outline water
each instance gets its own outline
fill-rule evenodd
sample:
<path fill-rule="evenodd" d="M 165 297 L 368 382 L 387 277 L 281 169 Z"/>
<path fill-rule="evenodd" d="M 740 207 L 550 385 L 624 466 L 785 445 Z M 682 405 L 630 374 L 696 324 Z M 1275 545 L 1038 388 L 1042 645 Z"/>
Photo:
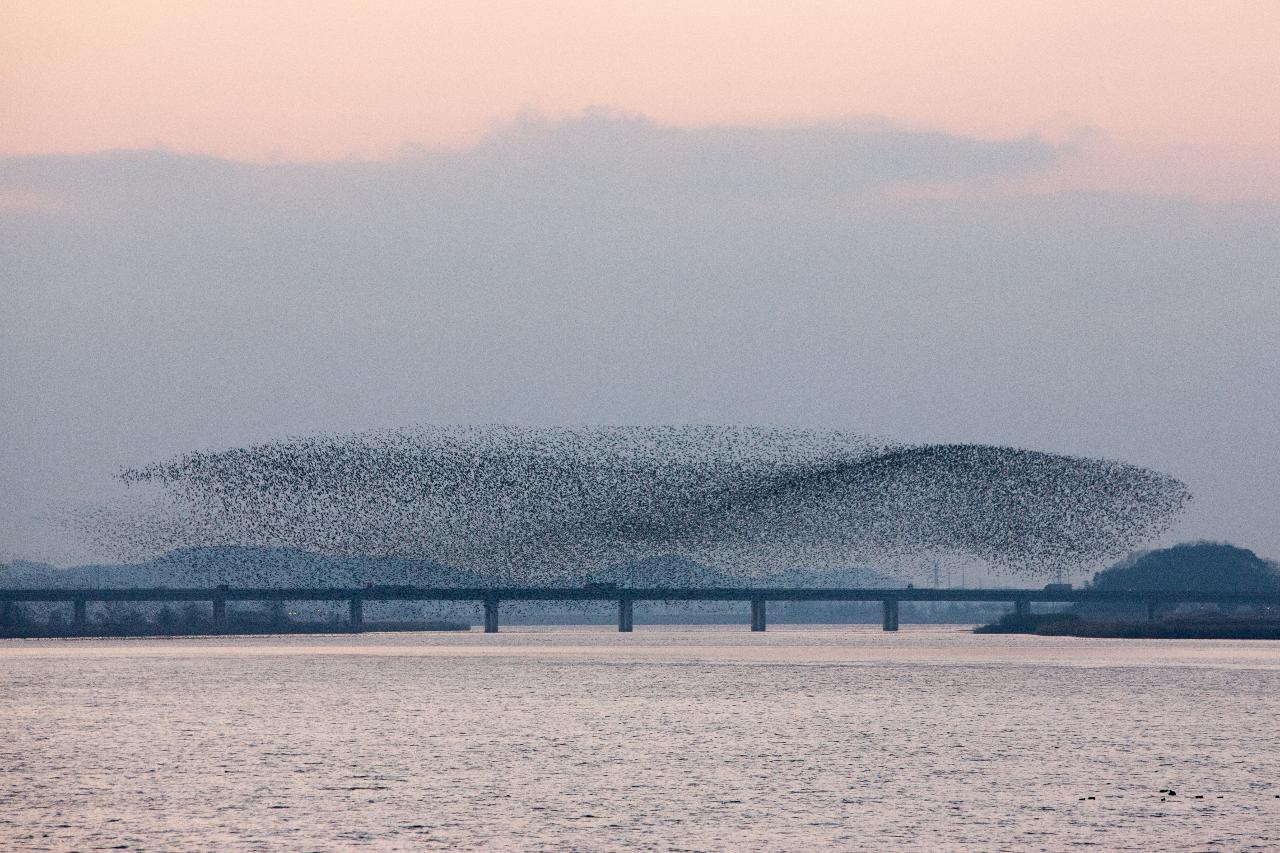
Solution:
<path fill-rule="evenodd" d="M 1277 850 L 1280 838 L 1280 644 L 1216 641 L 1119 641 L 970 635 L 955 629 L 779 629 L 755 636 L 741 628 L 640 628 L 631 636 L 600 629 L 551 629 L 497 634 L 416 634 L 229 639 L 14 641 L 0 642 L 0 847 L 16 850 L 343 850 L 348 849 L 683 850 L 920 849 Z"/>

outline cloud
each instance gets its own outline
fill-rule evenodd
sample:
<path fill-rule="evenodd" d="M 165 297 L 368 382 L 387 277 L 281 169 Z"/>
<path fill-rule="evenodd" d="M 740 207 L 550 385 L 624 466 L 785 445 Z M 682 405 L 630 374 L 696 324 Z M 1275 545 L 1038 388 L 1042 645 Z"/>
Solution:
<path fill-rule="evenodd" d="M 407 151 L 397 162 L 253 165 L 153 151 L 119 151 L 87 156 L 0 158 L 0 186 L 31 183 L 117 205 L 179 202 L 192 192 L 202 192 L 204 204 L 230 200 L 265 201 L 270 193 L 341 214 L 336 202 L 373 195 L 423 208 L 499 200 L 538 207 L 585 203 L 664 212 L 686 205 L 711 202 L 750 208 L 765 202 L 811 208 L 831 200 L 848 201 L 876 188 L 906 184 L 998 179 L 1040 171 L 1055 164 L 1070 148 L 1031 137 L 1008 140 L 985 140 L 900 128 L 872 119 L 798 126 L 681 128 L 660 125 L 643 117 L 593 110 L 573 119 L 558 122 L 531 113 L 496 129 L 473 148 L 455 152 Z"/>
<path fill-rule="evenodd" d="M 871 120 L 793 126 L 682 128 L 662 126 L 648 119 L 597 110 L 571 121 L 557 122 L 531 115 L 495 132 L 469 155 L 472 161 L 517 184 L 524 180 L 536 180 L 540 190 L 555 190 L 545 182 L 556 178 L 563 191 L 614 190 L 616 199 L 637 201 L 654 196 L 742 203 L 756 201 L 810 205 L 830 199 L 845 199 L 873 188 L 906 183 L 997 178 L 1052 166 L 1065 150 L 1033 137 L 992 141 L 904 129 Z"/>
<path fill-rule="evenodd" d="M 1262 506 L 1280 465 L 1266 413 L 1280 408 L 1277 270 L 1280 266 L 1280 211 L 1268 204 L 1223 206 L 1133 194 L 1016 194 L 1001 183 L 1057 168 L 1071 148 L 1032 139 L 994 141 L 912 131 L 872 122 L 760 128 L 674 129 L 640 118 L 597 112 L 566 121 L 521 118 L 466 151 L 408 155 L 396 161 L 255 165 L 156 152 L 0 159 L 0 185 L 67 201 L 59 210 L 0 211 L 0 427 L 9 440 L 0 459 L 0 546 L 18 554 L 54 543 L 31 507 L 90 493 L 118 467 L 182 452 L 303 434 L 419 423 L 766 423 L 845 428 L 915 441 L 977 441 L 1126 459 L 1186 479 L 1208 514 L 1198 532 L 1280 552 Z M 976 191 L 905 194 L 903 188 L 958 184 Z"/>

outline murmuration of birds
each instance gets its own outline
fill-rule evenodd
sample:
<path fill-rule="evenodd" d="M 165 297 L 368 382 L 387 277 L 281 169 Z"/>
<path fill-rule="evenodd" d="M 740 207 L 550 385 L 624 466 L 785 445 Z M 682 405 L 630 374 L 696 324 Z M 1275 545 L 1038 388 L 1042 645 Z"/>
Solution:
<path fill-rule="evenodd" d="M 751 583 L 775 572 L 865 566 L 907 574 L 936 554 L 980 560 L 997 572 L 1033 577 L 1114 558 L 1164 532 L 1191 497 L 1185 485 L 1173 477 L 1133 465 L 997 446 L 887 443 L 846 432 L 727 427 L 522 428 L 505 426 L 419 428 L 293 439 L 221 452 L 198 452 L 121 472 L 135 499 L 99 512 L 85 523 L 97 541 L 134 556 L 209 545 L 291 548 L 332 555 L 410 559 L 463 568 L 498 583 L 551 584 L 597 567 L 650 564 L 655 557 L 678 556 Z"/>

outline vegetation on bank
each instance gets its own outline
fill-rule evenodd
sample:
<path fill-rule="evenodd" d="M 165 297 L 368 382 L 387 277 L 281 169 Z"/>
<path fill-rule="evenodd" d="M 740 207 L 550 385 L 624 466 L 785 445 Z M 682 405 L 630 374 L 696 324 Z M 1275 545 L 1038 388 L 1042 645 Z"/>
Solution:
<path fill-rule="evenodd" d="M 1216 613 L 1191 613 L 1150 621 L 1100 621 L 1088 619 L 1069 612 L 1020 615 L 1011 613 L 994 622 L 975 629 L 976 633 L 1001 634 L 1035 634 L 1041 636 L 1062 636 L 1133 639 L 1280 639 L 1280 615 L 1243 615 Z"/>

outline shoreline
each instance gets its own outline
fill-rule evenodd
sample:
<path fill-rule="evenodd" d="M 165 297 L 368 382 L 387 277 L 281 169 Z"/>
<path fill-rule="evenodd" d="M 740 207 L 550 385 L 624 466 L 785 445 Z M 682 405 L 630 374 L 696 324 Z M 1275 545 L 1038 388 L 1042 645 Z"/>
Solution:
<path fill-rule="evenodd" d="M 1072 637 L 1106 639 L 1280 640 L 1280 616 L 1260 616 L 1238 617 L 1208 615 L 1173 617 L 1152 621 L 1114 620 L 1090 620 L 1072 613 L 1047 613 L 1026 616 L 1008 615 L 994 622 L 974 628 L 975 634 L 1022 634 L 1050 637 Z"/>
<path fill-rule="evenodd" d="M 96 639 L 292 635 L 315 635 L 354 634 L 376 632 L 468 632 L 473 629 L 470 623 L 446 620 L 366 622 L 357 629 L 346 623 L 304 622 L 275 625 L 257 624 L 233 625 L 218 629 L 189 625 L 166 627 L 149 624 L 114 626 L 60 627 L 44 625 L 17 626 L 0 629 L 0 639 L 54 639 L 71 638 Z"/>

